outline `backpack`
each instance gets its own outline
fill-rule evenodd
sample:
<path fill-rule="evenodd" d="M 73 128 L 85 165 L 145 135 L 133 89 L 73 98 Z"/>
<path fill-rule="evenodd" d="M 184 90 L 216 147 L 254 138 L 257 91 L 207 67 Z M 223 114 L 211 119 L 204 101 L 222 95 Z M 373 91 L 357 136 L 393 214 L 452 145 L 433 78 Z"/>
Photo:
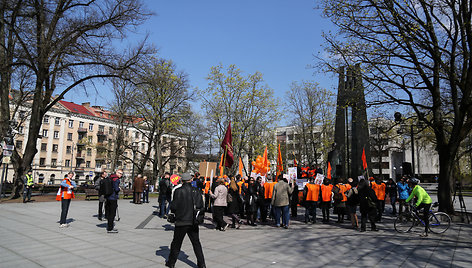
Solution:
<path fill-rule="evenodd" d="M 102 195 L 109 196 L 113 194 L 113 182 L 111 178 L 107 177 L 103 179 L 102 179 L 100 183 L 100 194 Z"/>
<path fill-rule="evenodd" d="M 337 202 L 341 202 L 343 200 L 343 196 L 339 187 L 336 186 L 333 191 L 334 193 L 333 200 Z"/>

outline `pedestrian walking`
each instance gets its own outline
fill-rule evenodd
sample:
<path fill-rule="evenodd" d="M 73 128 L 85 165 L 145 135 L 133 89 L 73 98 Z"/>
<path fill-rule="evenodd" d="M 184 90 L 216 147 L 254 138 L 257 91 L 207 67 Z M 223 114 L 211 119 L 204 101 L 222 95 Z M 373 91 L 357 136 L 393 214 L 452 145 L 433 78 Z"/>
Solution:
<path fill-rule="evenodd" d="M 308 182 L 305 186 L 303 192 L 303 204 L 305 207 L 305 223 L 310 223 L 308 222 L 316 223 L 316 206 L 319 200 L 320 192 L 320 185 L 314 183 L 314 179 L 313 177 L 309 177 Z"/>
<path fill-rule="evenodd" d="M 30 169 L 24 177 L 23 179 L 24 185 L 24 189 L 23 199 L 23 203 L 30 202 L 31 200 L 32 190 L 34 187 L 34 183 L 32 174 L 32 170 Z M 25 199 L 27 198 L 28 200 Z"/>
<path fill-rule="evenodd" d="M 111 194 L 106 196 L 105 211 L 106 216 L 107 220 L 107 233 L 118 233 L 118 230 L 114 226 L 114 221 L 118 207 L 118 202 L 120 189 L 119 184 L 120 186 L 120 179 L 123 175 L 123 170 L 119 168 L 116 172 L 109 177 L 107 183 L 111 184 L 109 187 L 111 186 Z"/>
<path fill-rule="evenodd" d="M 254 178 L 250 177 L 249 180 L 248 185 L 246 189 L 244 197 L 245 199 L 245 203 L 247 222 L 248 225 L 255 226 L 257 225 L 256 222 L 258 203 L 258 194 L 259 194 L 257 185 Z"/>
<path fill-rule="evenodd" d="M 223 218 L 225 209 L 227 206 L 227 199 L 228 191 L 225 185 L 224 184 L 224 180 L 220 178 L 216 182 L 217 186 L 213 193 L 210 189 L 210 196 L 214 199 L 213 210 L 213 218 L 215 222 L 216 226 L 216 229 L 221 231 L 225 231 L 228 226 L 228 225 L 224 220 Z"/>
<path fill-rule="evenodd" d="M 321 202 L 322 215 L 323 219 L 322 222 L 325 223 L 329 223 L 330 215 L 329 211 L 331 206 L 333 185 L 331 184 L 329 179 L 325 178 L 320 188 L 321 192 L 321 198 L 322 204 Z"/>
<path fill-rule="evenodd" d="M 278 178 L 278 182 L 274 185 L 272 200 L 271 205 L 275 207 L 275 221 L 277 227 L 283 227 L 287 229 L 289 224 L 290 215 L 289 214 L 289 197 L 293 190 L 293 180 L 292 183 L 292 187 L 288 184 L 286 180 L 281 173 Z M 280 217 L 282 214 L 282 224 L 280 224 Z"/>
<path fill-rule="evenodd" d="M 235 228 L 239 229 L 240 226 L 242 222 L 239 217 L 240 204 L 242 201 L 240 198 L 239 191 L 239 187 L 236 182 L 234 178 L 232 178 L 228 189 L 228 193 L 231 197 L 227 199 L 228 205 L 228 213 L 231 217 L 232 221 L 231 228 Z"/>
<path fill-rule="evenodd" d="M 141 174 L 138 174 L 134 180 L 133 186 L 134 198 L 134 203 L 137 204 L 142 204 L 141 197 L 144 187 L 144 180 Z"/>
<path fill-rule="evenodd" d="M 160 180 L 159 185 L 159 205 L 160 209 L 159 212 L 159 216 L 163 218 L 166 218 L 168 213 L 169 213 L 169 209 L 172 193 L 172 185 L 170 181 L 170 174 L 169 172 L 165 172 L 164 177 Z"/>
<path fill-rule="evenodd" d="M 147 176 L 144 176 L 143 179 L 143 184 L 144 184 L 142 196 L 142 203 L 149 203 L 149 197 L 150 183 Z"/>
<path fill-rule="evenodd" d="M 396 210 L 397 190 L 397 186 L 391 177 L 387 182 L 386 185 L 386 192 L 389 198 L 391 206 L 392 206 L 392 215 L 396 216 Z"/>
<path fill-rule="evenodd" d="M 60 185 L 60 192 L 59 192 L 61 203 L 61 211 L 60 224 L 60 228 L 69 227 L 69 225 L 67 222 L 67 217 L 71 201 L 71 199 L 75 198 L 75 194 L 74 194 L 73 190 L 76 186 L 76 184 L 72 179 L 74 175 L 74 174 L 71 170 L 66 176 L 63 180 Z"/>
<path fill-rule="evenodd" d="M 368 185 L 370 184 L 364 179 L 359 182 L 358 189 L 359 197 L 360 201 L 361 223 L 361 232 L 366 232 L 366 224 L 368 218 L 371 225 L 371 231 L 378 231 L 375 223 L 376 219 L 377 207 L 377 197 L 373 189 Z"/>
<path fill-rule="evenodd" d="M 408 208 L 406 205 L 405 200 L 409 197 L 411 189 L 409 187 L 406 181 L 406 177 L 402 177 L 398 183 L 397 184 L 398 195 L 399 209 L 399 213 L 400 215 L 403 211 L 403 208 L 407 209 Z"/>
<path fill-rule="evenodd" d="M 376 221 L 381 223 L 381 219 L 384 212 L 385 206 L 386 186 L 384 182 L 379 179 L 381 178 L 377 178 L 372 181 L 371 182 L 371 186 L 374 191 L 376 195 L 378 200 L 377 205 L 377 216 Z M 371 179 L 373 179 L 372 176 Z"/>
<path fill-rule="evenodd" d="M 350 215 L 351 222 L 352 228 L 357 230 L 359 227 L 358 219 L 357 214 L 357 207 L 359 204 L 359 197 L 357 185 L 358 185 L 357 181 L 355 182 L 352 178 L 348 178 L 348 182 L 351 186 L 351 189 L 349 189 L 346 196 L 347 196 L 346 206 Z"/>
<path fill-rule="evenodd" d="M 100 173 L 99 176 L 95 182 L 95 189 L 98 191 L 99 195 L 98 214 L 98 220 L 102 221 L 103 219 L 103 206 L 106 201 L 105 194 L 103 191 L 103 188 L 100 187 L 104 179 L 108 177 L 108 173 L 105 171 L 104 171 Z"/>
<path fill-rule="evenodd" d="M 206 267 L 202 247 L 199 238 L 199 224 L 195 217 L 196 213 L 196 210 L 200 212 L 204 207 L 202 195 L 198 190 L 191 186 L 192 175 L 187 173 L 180 176 L 183 183 L 183 185 L 175 190 L 173 199 L 170 206 L 171 210 L 175 215 L 175 224 L 173 240 L 172 241 L 169 255 L 165 264 L 168 267 L 174 267 L 178 257 L 184 237 L 188 235 L 193 247 L 197 260 L 197 265 L 199 268 Z"/>

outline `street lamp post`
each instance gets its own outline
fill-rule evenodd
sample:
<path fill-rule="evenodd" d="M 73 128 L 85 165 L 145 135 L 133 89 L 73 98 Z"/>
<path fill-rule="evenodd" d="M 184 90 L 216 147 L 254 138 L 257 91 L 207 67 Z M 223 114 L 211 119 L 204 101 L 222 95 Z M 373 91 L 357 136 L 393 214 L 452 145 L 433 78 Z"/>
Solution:
<path fill-rule="evenodd" d="M 137 148 L 137 143 L 135 142 L 133 142 L 132 149 L 133 155 L 132 170 L 132 174 L 131 178 L 132 180 L 134 179 L 135 167 L 135 159 Z"/>
<path fill-rule="evenodd" d="M 412 174 L 415 178 L 416 174 L 415 163 L 415 146 L 414 129 L 414 125 L 412 124 L 410 124 L 410 129 L 411 147 L 411 153 L 412 163 L 411 161 L 412 167 Z M 395 122 L 400 123 L 403 121 L 402 116 L 400 112 L 396 112 L 394 115 L 395 119 Z M 402 125 L 402 127 L 405 127 L 405 125 Z"/>

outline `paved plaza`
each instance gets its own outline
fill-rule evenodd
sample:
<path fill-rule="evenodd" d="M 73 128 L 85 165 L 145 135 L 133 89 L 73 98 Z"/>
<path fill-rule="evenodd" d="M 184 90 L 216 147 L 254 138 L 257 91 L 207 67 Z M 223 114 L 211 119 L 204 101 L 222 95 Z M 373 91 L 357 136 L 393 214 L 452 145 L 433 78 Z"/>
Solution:
<path fill-rule="evenodd" d="M 300 221 L 293 221 L 289 229 L 282 229 L 267 225 L 259 225 L 255 227 L 243 225 L 240 230 L 230 229 L 224 232 L 214 230 L 207 213 L 207 219 L 200 229 L 200 236 L 206 260 L 207 267 L 472 267 L 472 225 L 456 223 L 443 235 L 432 235 L 425 239 L 418 236 L 423 229 L 418 227 L 408 234 L 398 234 L 393 227 L 393 218 L 387 216 L 379 225 L 380 231 L 362 233 L 352 230 L 349 223 L 340 224 L 305 224 Z M 60 202 L 4 203 L 0 205 L 0 267 L 164 267 L 174 229 L 166 220 L 159 218 L 153 214 L 157 205 L 157 199 L 151 199 L 150 204 L 136 205 L 127 200 L 119 200 L 119 209 L 120 221 L 115 224 L 119 234 L 106 234 L 106 222 L 101 222 L 96 218 L 98 201 L 72 201 L 68 217 L 70 228 L 59 228 Z M 196 259 L 188 239 L 186 237 L 176 267 L 196 267 Z M 304 213 L 302 207 L 298 213 Z M 299 215 L 298 220 L 304 219 Z"/>

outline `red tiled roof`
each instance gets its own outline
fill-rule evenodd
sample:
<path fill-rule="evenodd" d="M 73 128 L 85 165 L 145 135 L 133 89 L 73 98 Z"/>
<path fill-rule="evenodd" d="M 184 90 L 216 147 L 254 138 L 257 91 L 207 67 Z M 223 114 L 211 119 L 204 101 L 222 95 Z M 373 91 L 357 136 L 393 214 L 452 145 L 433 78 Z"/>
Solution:
<path fill-rule="evenodd" d="M 97 116 L 92 112 L 90 111 L 85 107 L 81 105 L 73 103 L 74 102 L 60 101 L 58 102 L 65 107 L 65 108 L 74 113 L 77 113 L 92 116 Z"/>

